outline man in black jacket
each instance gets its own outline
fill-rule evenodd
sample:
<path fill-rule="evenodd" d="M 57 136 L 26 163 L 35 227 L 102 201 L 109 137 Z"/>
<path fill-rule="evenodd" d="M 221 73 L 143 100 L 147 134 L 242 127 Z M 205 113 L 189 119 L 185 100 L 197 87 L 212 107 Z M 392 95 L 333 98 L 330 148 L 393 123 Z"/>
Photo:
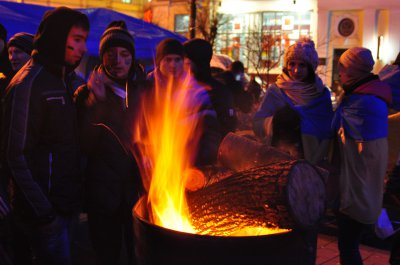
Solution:
<path fill-rule="evenodd" d="M 72 217 L 79 210 L 81 181 L 79 170 L 79 154 L 77 138 L 77 124 L 76 111 L 72 97 L 73 90 L 71 76 L 73 70 L 79 63 L 86 50 L 86 41 L 89 29 L 89 22 L 87 16 L 77 11 L 64 7 L 60 7 L 45 13 L 34 39 L 34 50 L 31 58 L 15 76 L 5 91 L 3 110 L 4 121 L 1 132 L 1 151 L 2 173 L 11 176 L 15 224 L 20 235 L 15 239 L 20 242 L 28 242 L 31 248 L 37 264 L 71 264 L 68 233 L 68 226 Z M 19 261 L 15 264 L 27 264 L 31 260 Z M 18 250 L 17 258 L 21 259 L 24 255 Z"/>
<path fill-rule="evenodd" d="M 208 91 L 213 107 L 216 111 L 218 120 L 220 127 L 221 136 L 224 137 L 227 133 L 236 131 L 237 125 L 237 115 L 234 106 L 234 99 L 230 90 L 223 84 L 212 77 L 210 64 L 213 52 L 211 44 L 203 39 L 194 38 L 184 43 L 185 61 L 185 67 L 189 67 L 195 78 L 198 82 L 208 87 Z"/>

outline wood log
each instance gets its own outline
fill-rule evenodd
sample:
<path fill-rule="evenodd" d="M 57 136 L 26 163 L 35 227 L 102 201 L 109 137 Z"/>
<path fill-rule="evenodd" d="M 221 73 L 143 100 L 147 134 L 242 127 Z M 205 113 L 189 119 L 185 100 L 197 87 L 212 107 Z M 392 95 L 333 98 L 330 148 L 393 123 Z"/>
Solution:
<path fill-rule="evenodd" d="M 318 170 L 308 162 L 289 159 L 237 173 L 194 192 L 188 192 L 187 197 L 192 223 L 200 234 L 227 235 L 238 229 L 249 227 L 275 227 L 291 229 L 297 227 L 307 228 L 316 224 L 323 216 L 325 209 L 325 186 L 323 178 Z"/>
<path fill-rule="evenodd" d="M 286 153 L 282 152 L 275 148 L 258 142 L 246 137 L 229 132 L 224 138 L 219 146 L 218 155 L 218 162 L 223 166 L 238 172 L 263 165 L 278 162 L 283 160 L 294 159 Z"/>

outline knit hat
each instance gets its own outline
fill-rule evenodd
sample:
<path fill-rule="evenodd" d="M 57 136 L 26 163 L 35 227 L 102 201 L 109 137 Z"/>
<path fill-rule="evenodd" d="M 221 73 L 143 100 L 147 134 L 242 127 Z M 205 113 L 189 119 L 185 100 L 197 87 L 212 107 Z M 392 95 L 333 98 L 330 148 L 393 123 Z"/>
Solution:
<path fill-rule="evenodd" d="M 197 68 L 206 69 L 210 69 L 210 63 L 212 56 L 213 53 L 211 44 L 207 41 L 203 39 L 196 38 L 185 42 L 184 44 L 185 56 L 186 56 L 195 64 Z"/>
<path fill-rule="evenodd" d="M 313 41 L 311 40 L 298 40 L 296 43 L 288 47 L 289 48 L 285 51 L 284 60 L 284 68 L 288 68 L 288 65 L 289 61 L 294 60 L 301 60 L 311 65 L 314 70 L 315 71 L 318 65 L 319 60 L 318 59 L 318 55 Z"/>
<path fill-rule="evenodd" d="M 105 52 L 108 48 L 115 47 L 123 47 L 130 51 L 130 52 L 134 60 L 135 58 L 135 48 L 134 39 L 131 34 L 130 34 L 126 28 L 118 26 L 111 26 L 111 27 L 105 30 L 101 37 L 100 42 L 99 51 L 100 49 L 100 58 L 102 58 Z"/>
<path fill-rule="evenodd" d="M 360 47 L 354 47 L 347 50 L 341 55 L 339 59 L 339 63 L 345 67 L 350 69 L 355 72 L 362 73 L 370 73 L 372 70 L 375 62 L 374 61 L 370 50 L 366 48 Z"/>
<path fill-rule="evenodd" d="M 16 47 L 22 50 L 26 53 L 30 55 L 32 53 L 33 47 L 33 41 L 34 35 L 24 32 L 19 32 L 21 33 L 17 33 L 8 40 L 7 46 L 8 48 L 12 46 Z"/>
<path fill-rule="evenodd" d="M 178 55 L 183 57 L 184 53 L 184 49 L 182 43 L 175 39 L 171 38 L 168 38 L 163 40 L 157 45 L 156 52 L 156 64 L 158 67 L 160 63 L 163 58 L 167 55 L 171 54 Z"/>
<path fill-rule="evenodd" d="M 7 31 L 3 25 L 1 23 L 0 26 L 0 39 L 2 39 L 5 43 L 6 41 L 7 35 Z"/>

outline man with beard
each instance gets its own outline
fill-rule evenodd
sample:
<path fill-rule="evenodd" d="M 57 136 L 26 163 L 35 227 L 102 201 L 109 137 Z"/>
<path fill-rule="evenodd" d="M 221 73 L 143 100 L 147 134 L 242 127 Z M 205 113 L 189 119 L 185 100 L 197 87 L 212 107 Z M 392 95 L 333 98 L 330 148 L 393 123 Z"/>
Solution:
<path fill-rule="evenodd" d="M 80 191 L 81 181 L 79 167 L 79 154 L 76 129 L 77 125 L 76 112 L 72 97 L 73 93 L 72 80 L 73 70 L 79 63 L 87 49 L 86 44 L 89 28 L 89 22 L 87 16 L 78 11 L 64 7 L 60 7 L 45 13 L 34 39 L 34 48 L 31 59 L 20 69 L 6 89 L 3 101 L 3 119 L 1 134 L 1 174 L 11 176 L 14 223 L 18 233 L 15 237 L 16 247 L 15 264 L 30 264 L 34 256 L 36 264 L 71 264 L 69 232 L 69 223 L 80 207 Z M 18 244 L 29 244 L 32 253 L 23 253 Z"/>

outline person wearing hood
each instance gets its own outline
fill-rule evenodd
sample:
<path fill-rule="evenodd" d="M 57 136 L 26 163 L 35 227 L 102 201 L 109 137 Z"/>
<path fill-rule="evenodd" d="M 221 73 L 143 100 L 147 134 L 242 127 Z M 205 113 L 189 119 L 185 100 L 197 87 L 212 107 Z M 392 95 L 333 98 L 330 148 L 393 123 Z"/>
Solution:
<path fill-rule="evenodd" d="M 75 94 L 75 99 L 78 106 L 78 111 L 81 145 L 83 153 L 87 159 L 85 170 L 85 202 L 88 215 L 89 236 L 98 259 L 98 264 L 110 265 L 119 263 L 122 256 L 127 258 L 123 263 L 137 264 L 133 254 L 134 244 L 131 210 L 143 192 L 140 174 L 133 153 L 132 139 L 134 131 L 133 124 L 141 98 L 142 92 L 145 87 L 142 81 L 137 80 L 134 39 L 127 29 L 124 21 L 113 21 L 102 35 L 99 46 L 101 65 L 93 70 L 87 85 L 79 87 Z M 122 248 L 126 251 L 126 255 L 121 255 Z"/>
<path fill-rule="evenodd" d="M 332 125 L 334 130 L 338 134 L 340 150 L 340 167 L 339 188 L 340 206 L 337 214 L 338 234 L 338 244 L 341 264 L 363 264 L 359 248 L 363 231 L 375 224 L 381 211 L 384 187 L 384 181 L 388 160 L 388 108 L 392 101 L 392 96 L 390 86 L 379 80 L 378 76 L 371 73 L 375 63 L 370 50 L 362 47 L 354 47 L 345 51 L 339 58 L 339 81 L 344 91 L 344 96 L 336 111 Z"/>
<path fill-rule="evenodd" d="M 211 68 L 210 63 L 212 58 L 213 52 L 211 44 L 207 41 L 203 39 L 196 38 L 187 41 L 183 44 L 184 48 L 185 68 L 190 69 L 194 76 L 197 82 L 206 88 L 214 108 L 216 112 L 222 138 L 230 132 L 234 132 L 237 128 L 237 116 L 234 105 L 234 100 L 232 92 L 222 83 L 213 78 L 211 74 Z"/>
<path fill-rule="evenodd" d="M 331 128 L 331 124 L 333 116 L 333 110 L 329 91 L 315 72 L 318 65 L 318 55 L 312 40 L 299 40 L 285 51 L 283 72 L 277 77 L 277 81 L 268 88 L 261 104 L 253 119 L 253 129 L 256 135 L 267 144 L 275 147 L 282 151 L 287 153 L 298 159 L 305 159 L 314 165 L 324 163 L 328 160 L 329 148 L 333 134 Z M 302 264 L 316 264 L 317 228 L 312 228 L 304 232 L 307 251 L 306 259 Z"/>
<path fill-rule="evenodd" d="M 89 19 L 82 13 L 64 6 L 45 12 L 34 39 L 32 57 L 16 74 L 6 89 L 2 104 L 2 118 L 0 151 L 1 173 L 11 177 L 12 195 L 12 206 L 15 226 L 21 235 L 14 239 L 19 243 L 28 243 L 32 251 L 31 256 L 26 255 L 16 246 L 15 264 L 29 264 L 33 256 L 38 264 L 71 264 L 69 230 L 70 221 L 80 211 L 81 181 L 79 162 L 78 136 L 76 132 L 77 123 L 76 110 L 73 102 L 70 72 L 78 65 L 86 50 L 86 41 L 89 30 Z"/>

